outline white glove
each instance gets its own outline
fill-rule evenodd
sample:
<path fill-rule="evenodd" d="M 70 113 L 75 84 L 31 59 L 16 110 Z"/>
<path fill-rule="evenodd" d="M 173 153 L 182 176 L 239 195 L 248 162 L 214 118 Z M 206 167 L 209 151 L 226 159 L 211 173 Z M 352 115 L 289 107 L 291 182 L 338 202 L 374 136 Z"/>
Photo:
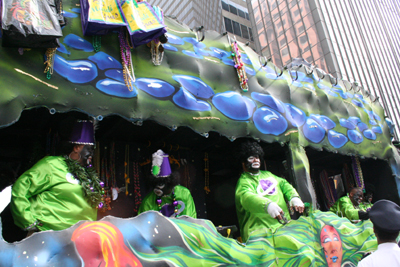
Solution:
<path fill-rule="evenodd" d="M 162 165 L 164 152 L 160 149 L 158 151 L 152 154 L 152 166 L 156 166 L 160 167 Z"/>
<path fill-rule="evenodd" d="M 296 210 L 298 210 L 298 208 L 302 208 L 301 210 L 305 209 L 304 208 L 304 204 L 299 197 L 295 197 L 291 199 L 289 204 L 290 204 L 291 207 L 295 207 Z"/>
<path fill-rule="evenodd" d="M 279 215 L 281 214 L 282 210 L 275 202 L 272 202 L 268 204 L 268 206 L 267 211 L 269 215 L 273 218 L 275 218 Z"/>

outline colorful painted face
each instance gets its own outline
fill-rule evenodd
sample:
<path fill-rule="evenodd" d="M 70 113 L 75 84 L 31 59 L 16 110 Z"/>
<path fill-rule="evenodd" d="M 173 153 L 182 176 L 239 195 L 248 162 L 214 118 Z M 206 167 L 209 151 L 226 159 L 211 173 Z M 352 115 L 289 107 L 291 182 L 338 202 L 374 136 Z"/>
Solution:
<path fill-rule="evenodd" d="M 247 160 L 246 164 L 245 165 L 248 171 L 251 172 L 258 172 L 260 168 L 261 164 L 260 165 L 260 160 L 258 156 L 250 156 Z"/>
<path fill-rule="evenodd" d="M 320 236 L 321 244 L 323 248 L 327 263 L 329 267 L 339 267 L 341 266 L 343 249 L 342 248 L 342 243 L 340 237 L 338 233 L 334 227 L 329 225 L 327 225 L 322 228 Z"/>

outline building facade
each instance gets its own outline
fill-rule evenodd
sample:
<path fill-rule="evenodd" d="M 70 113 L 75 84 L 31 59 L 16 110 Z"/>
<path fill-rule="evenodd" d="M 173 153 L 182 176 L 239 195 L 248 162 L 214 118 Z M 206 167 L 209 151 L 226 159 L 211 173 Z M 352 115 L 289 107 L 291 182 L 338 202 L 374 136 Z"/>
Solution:
<path fill-rule="evenodd" d="M 193 29 L 198 27 L 203 26 L 205 30 L 213 30 L 221 33 L 225 31 L 225 28 L 223 23 L 222 10 L 220 0 L 178 0 L 180 1 L 172 0 L 148 0 L 147 2 L 153 5 L 159 6 L 163 10 L 164 14 L 172 17 L 176 17 L 176 19 Z"/>
<path fill-rule="evenodd" d="M 394 0 L 348 0 L 344 1 L 330 0 L 247 0 L 249 14 L 252 25 L 256 51 L 270 59 L 279 67 L 285 66 L 295 58 L 302 58 L 335 77 L 357 83 L 374 95 L 379 97 L 387 115 L 396 126 L 395 137 L 399 139 L 400 117 L 398 107 L 400 103 L 400 91 L 398 87 L 400 83 L 400 23 L 400 4 Z"/>

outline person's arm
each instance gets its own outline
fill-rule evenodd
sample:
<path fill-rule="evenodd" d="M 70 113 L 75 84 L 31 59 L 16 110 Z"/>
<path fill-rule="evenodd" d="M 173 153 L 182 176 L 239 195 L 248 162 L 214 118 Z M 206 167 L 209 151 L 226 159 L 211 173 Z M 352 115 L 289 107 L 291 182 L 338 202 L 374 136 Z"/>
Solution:
<path fill-rule="evenodd" d="M 347 197 L 343 197 L 338 200 L 339 202 L 338 209 L 340 210 L 344 217 L 348 218 L 350 220 L 359 220 L 359 210 L 355 208 L 351 202 L 350 198 Z"/>
<path fill-rule="evenodd" d="M 197 214 L 195 204 L 192 195 L 191 195 L 189 190 L 188 194 L 186 206 L 187 211 L 186 212 L 187 215 L 193 218 L 197 218 Z"/>
<path fill-rule="evenodd" d="M 29 199 L 47 190 L 52 186 L 51 182 L 52 174 L 51 166 L 47 162 L 42 160 L 35 165 L 20 176 L 14 184 L 12 188 L 11 211 L 16 225 L 21 228 L 28 231 L 33 230 L 37 230 L 36 226 L 40 223 L 34 216 Z"/>
<path fill-rule="evenodd" d="M 152 192 L 149 193 L 149 194 L 145 196 L 145 197 L 142 201 L 139 207 L 138 211 L 138 215 L 146 211 L 151 210 L 152 210 L 152 207 L 148 204 L 150 204 L 148 200 L 150 196 L 151 193 L 152 195 Z"/>
<path fill-rule="evenodd" d="M 286 179 L 278 177 L 275 178 L 279 181 L 279 185 L 284 195 L 286 200 L 289 201 L 289 205 L 293 208 L 300 213 L 303 213 L 304 209 L 304 203 L 302 202 L 298 193 L 295 189 Z"/>
<path fill-rule="evenodd" d="M 268 206 L 272 201 L 265 197 L 258 195 L 252 183 L 252 181 L 244 180 L 239 181 L 239 183 L 236 189 L 236 197 L 241 204 L 243 208 L 247 211 L 251 213 L 267 213 L 267 210 Z"/>

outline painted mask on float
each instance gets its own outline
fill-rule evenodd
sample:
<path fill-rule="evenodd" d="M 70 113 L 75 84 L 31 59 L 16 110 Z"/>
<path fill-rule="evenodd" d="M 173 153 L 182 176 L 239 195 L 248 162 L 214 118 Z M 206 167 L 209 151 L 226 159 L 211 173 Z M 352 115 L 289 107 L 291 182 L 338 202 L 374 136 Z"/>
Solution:
<path fill-rule="evenodd" d="M 343 252 L 341 239 L 339 234 L 336 229 L 332 226 L 328 225 L 325 225 L 321 230 L 320 237 L 321 245 L 323 249 L 327 263 L 329 267 L 340 267 L 342 262 L 342 254 Z"/>

